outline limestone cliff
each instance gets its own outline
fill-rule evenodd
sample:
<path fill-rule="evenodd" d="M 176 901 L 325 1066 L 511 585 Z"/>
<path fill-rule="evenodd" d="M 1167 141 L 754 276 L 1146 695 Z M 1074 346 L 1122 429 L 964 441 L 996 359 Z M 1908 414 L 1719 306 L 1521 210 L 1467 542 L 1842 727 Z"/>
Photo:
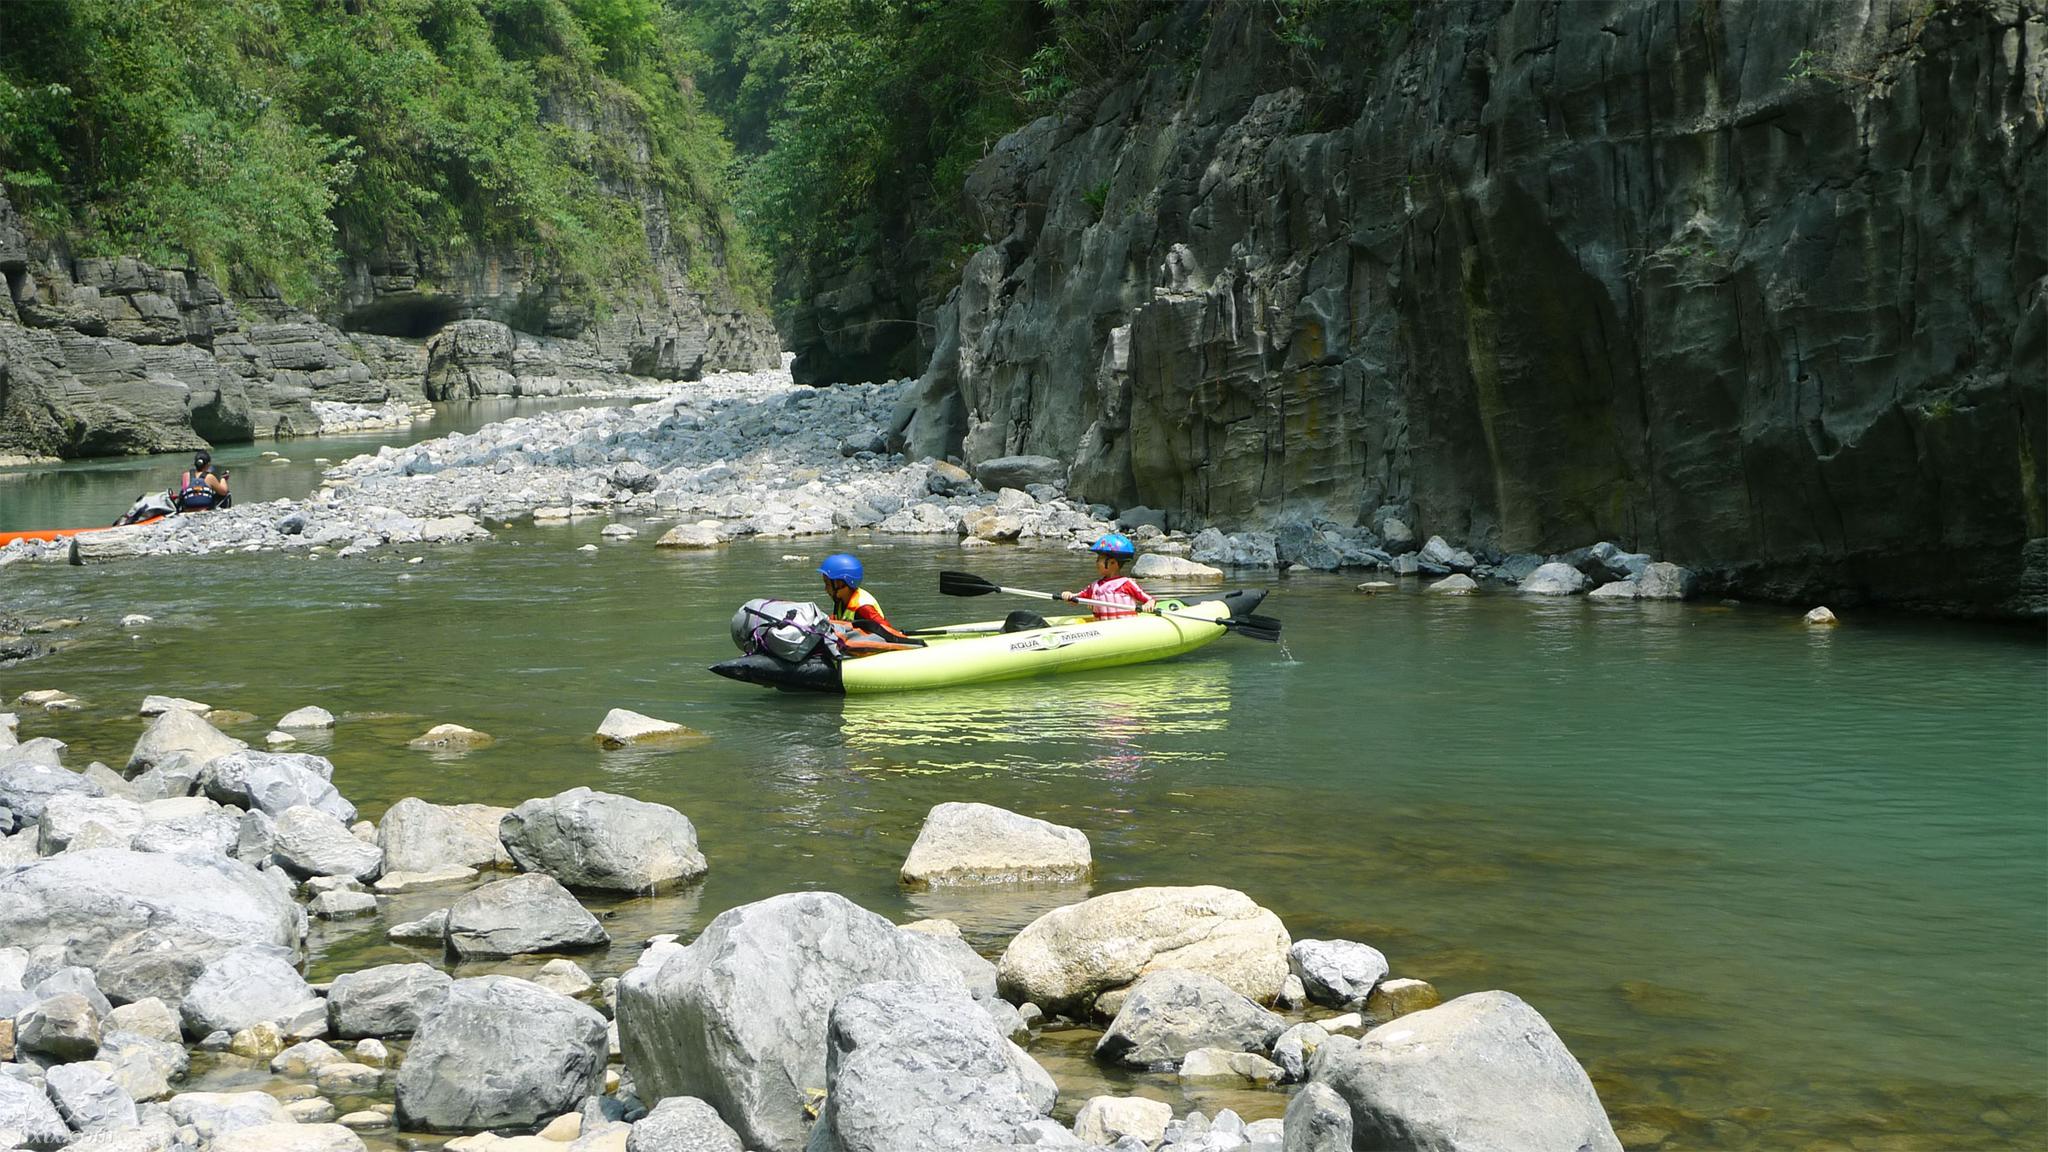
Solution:
<path fill-rule="evenodd" d="M 551 120 L 617 143 L 619 156 L 603 173 L 606 192 L 636 205 L 646 238 L 649 273 L 571 296 L 518 249 L 462 241 L 431 247 L 389 237 L 372 257 L 344 260 L 335 297 L 310 312 L 271 297 L 232 299 L 196 268 L 159 268 L 139 260 L 74 258 L 63 236 L 32 237 L 0 193 L 0 270 L 8 289 L 0 299 L 0 456 L 81 456 L 175 450 L 260 437 L 302 435 L 319 430 L 314 400 L 373 405 L 389 400 L 460 399 L 489 394 L 543 395 L 625 385 L 629 376 L 692 380 L 710 371 L 771 368 L 779 363 L 779 343 L 766 312 L 739 303 L 723 278 L 723 253 L 702 251 L 717 237 L 679 236 L 667 196 L 649 175 L 646 139 L 629 117 L 558 103 L 547 110 Z"/>
<path fill-rule="evenodd" d="M 2009 2 L 1644 3 L 1456 0 L 1422 7 L 1392 29 L 1328 20 L 1319 54 L 1281 44 L 1252 6 L 1218 4 L 1170 29 L 1195 44 L 1192 68 L 1167 58 L 1005 138 L 970 179 L 968 195 L 989 239 L 938 316 L 937 346 L 902 430 L 914 450 L 984 459 L 1033 452 L 1070 460 L 1072 489 L 1096 501 L 1164 507 L 1179 524 L 1251 525 L 1301 517 L 1362 524 L 1390 505 L 1421 530 L 1501 551 L 1552 551 L 1608 539 L 1698 568 L 1708 589 L 1779 598 L 1824 597 L 1996 614 L 2048 611 L 2048 388 L 2046 384 L 2048 27 L 2038 7 Z"/>

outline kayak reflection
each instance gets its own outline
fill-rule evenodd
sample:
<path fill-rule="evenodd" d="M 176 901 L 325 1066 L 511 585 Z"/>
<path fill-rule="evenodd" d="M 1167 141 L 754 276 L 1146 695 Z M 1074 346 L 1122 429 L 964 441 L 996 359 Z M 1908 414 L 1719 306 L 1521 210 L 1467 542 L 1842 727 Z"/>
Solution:
<path fill-rule="evenodd" d="M 1228 723 L 1230 660 L 1214 658 L 1179 662 L 1169 667 L 1135 667 L 1074 676 L 882 696 L 848 696 L 842 703 L 842 736 L 848 748 L 916 762 L 933 769 L 954 769 L 987 763 L 990 752 L 1020 758 L 1042 767 L 1063 760 L 1093 765 L 1131 755 L 1156 759 L 1211 758 L 1212 740 L 1184 741 L 1183 737 L 1222 731 Z M 954 760 L 950 750 L 968 752 L 975 760 Z"/>

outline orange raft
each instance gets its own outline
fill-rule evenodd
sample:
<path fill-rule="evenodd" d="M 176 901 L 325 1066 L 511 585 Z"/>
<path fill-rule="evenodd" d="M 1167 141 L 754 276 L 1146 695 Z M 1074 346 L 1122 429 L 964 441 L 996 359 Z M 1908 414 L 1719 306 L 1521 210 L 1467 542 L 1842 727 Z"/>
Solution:
<path fill-rule="evenodd" d="M 28 540 L 47 541 L 67 538 L 82 534 L 108 531 L 118 528 L 153 523 L 166 517 L 157 516 L 138 521 L 131 525 L 116 525 L 55 529 L 26 530 L 0 533 L 0 547 L 4 547 L 18 540 Z"/>

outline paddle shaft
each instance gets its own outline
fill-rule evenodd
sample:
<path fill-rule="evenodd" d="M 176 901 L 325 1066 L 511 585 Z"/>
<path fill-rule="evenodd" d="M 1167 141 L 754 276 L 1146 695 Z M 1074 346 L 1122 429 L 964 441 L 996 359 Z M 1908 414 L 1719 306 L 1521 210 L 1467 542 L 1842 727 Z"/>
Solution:
<path fill-rule="evenodd" d="M 1001 586 L 997 586 L 1002 593 L 1047 600 L 1062 601 L 1063 597 L 1056 594 Z M 1205 623 L 1214 624 L 1228 628 L 1228 619 L 1218 619 L 1162 610 L 1156 614 Z M 1128 610 L 1135 613 L 1139 610 L 1132 605 L 1079 597 L 1074 597 L 1070 602 L 1080 604 Z"/>

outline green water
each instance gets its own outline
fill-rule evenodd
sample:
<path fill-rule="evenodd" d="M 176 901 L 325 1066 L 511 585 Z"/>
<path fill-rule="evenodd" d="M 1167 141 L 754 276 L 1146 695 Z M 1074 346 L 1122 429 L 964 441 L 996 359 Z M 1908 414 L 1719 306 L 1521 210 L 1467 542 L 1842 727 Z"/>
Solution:
<path fill-rule="evenodd" d="M 344 717 L 330 739 L 301 746 L 332 756 L 338 785 L 373 818 L 400 796 L 507 804 L 581 784 L 674 805 L 695 820 L 713 872 L 698 888 L 649 900 L 599 902 L 620 945 L 592 966 L 617 972 L 647 932 L 696 930 L 721 909 L 793 888 L 829 888 L 894 919 L 949 915 L 988 953 L 1038 912 L 1079 892 L 903 894 L 894 876 L 929 805 L 982 800 L 1083 828 L 1095 845 L 1096 889 L 1213 882 L 1243 889 L 1281 915 L 1295 935 L 1362 938 L 1448 995 L 1506 987 L 1541 1010 L 1588 1068 L 1630 1145 L 1699 1148 L 1995 1148 L 2048 1143 L 2048 655 L 2039 632 L 1849 614 L 1844 628 L 1815 632 L 1780 608 L 1431 597 L 1414 588 L 1368 598 L 1336 575 L 1280 578 L 1264 610 L 1287 621 L 1288 650 L 1229 637 L 1179 662 L 969 691 L 849 700 L 783 695 L 711 677 L 734 606 L 751 594 L 812 595 L 815 558 L 857 544 L 891 617 L 911 625 L 1001 614 L 1016 602 L 939 598 L 935 571 L 960 566 L 1024 587 L 1073 587 L 1088 574 L 1072 553 L 1018 549 L 965 552 L 923 540 L 749 542 L 711 553 L 661 554 L 642 538 L 581 554 L 600 522 L 563 527 L 510 529 L 484 544 L 343 561 L 261 554 L 180 561 L 174 569 L 19 565 L 1 574 L 0 607 L 24 615 L 86 617 L 55 656 L 0 673 L 0 694 L 54 686 L 85 698 L 85 712 L 24 715 L 23 735 L 56 734 L 83 755 L 119 763 L 142 725 L 132 714 L 145 691 L 179 694 L 262 718 L 232 732 L 256 741 L 281 711 L 316 702 Z M 1084 1032 L 1048 1033 L 1033 1048 L 1069 1089 L 1064 1114 L 1103 1082 L 1194 1105 L 1278 1114 L 1280 1094 L 1182 1095 L 1173 1080 L 1092 1072 Z M 417 954 L 383 942 L 382 927 L 448 900 L 430 893 L 406 897 L 377 921 L 319 929 L 316 974 Z M 600 752 L 589 735 L 615 705 L 687 723 L 710 740 L 669 751 Z M 496 745 L 458 757 L 406 750 L 405 740 L 444 720 L 492 732 Z M 131 637 L 111 624 L 127 611 L 158 618 Z"/>

